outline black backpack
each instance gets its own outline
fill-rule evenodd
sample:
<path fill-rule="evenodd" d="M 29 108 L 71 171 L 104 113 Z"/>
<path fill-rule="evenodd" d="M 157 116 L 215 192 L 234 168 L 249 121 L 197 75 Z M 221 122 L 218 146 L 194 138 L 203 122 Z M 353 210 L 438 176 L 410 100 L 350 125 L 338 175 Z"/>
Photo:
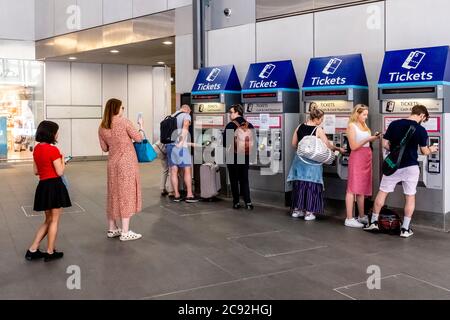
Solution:
<path fill-rule="evenodd" d="M 165 144 L 169 144 L 174 142 L 176 142 L 172 140 L 172 134 L 178 129 L 177 122 L 177 117 L 183 112 L 179 112 L 174 115 L 174 116 L 170 115 L 165 118 L 160 124 L 160 139 L 161 143 Z"/>

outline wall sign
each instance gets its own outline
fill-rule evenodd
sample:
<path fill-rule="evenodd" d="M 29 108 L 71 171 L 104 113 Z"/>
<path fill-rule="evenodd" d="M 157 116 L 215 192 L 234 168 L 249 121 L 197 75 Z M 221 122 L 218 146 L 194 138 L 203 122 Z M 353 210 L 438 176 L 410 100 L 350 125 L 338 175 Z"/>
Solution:
<path fill-rule="evenodd" d="M 315 107 L 323 111 L 324 111 L 325 114 L 330 113 L 351 113 L 353 109 L 353 102 L 351 101 L 339 100 L 326 100 L 322 101 L 311 101 L 305 102 L 305 112 L 310 112 L 311 108 Z"/>
<path fill-rule="evenodd" d="M 209 67 L 200 69 L 198 73 L 194 84 L 192 88 L 192 94 L 196 95 L 197 94 L 218 93 L 227 91 L 232 92 L 240 93 L 241 87 L 239 79 L 234 66 L 232 65 L 227 65 L 225 66 Z"/>
<path fill-rule="evenodd" d="M 386 52 L 385 55 L 382 69 L 379 80 L 379 87 L 385 87 L 391 85 L 412 85 L 422 83 L 441 83 L 450 81 L 450 72 L 447 67 L 450 58 L 449 53 L 449 46 L 441 46 L 437 47 L 423 48 L 414 49 L 391 51 Z"/>
<path fill-rule="evenodd" d="M 358 87 L 367 88 L 368 84 L 362 57 L 362 54 L 354 54 L 350 55 L 312 58 L 309 63 L 308 68 L 303 85 L 303 90 L 318 89 L 326 87 Z"/>
<path fill-rule="evenodd" d="M 197 113 L 225 113 L 226 108 L 224 103 L 200 103 L 198 104 L 194 104 L 194 112 Z"/>
<path fill-rule="evenodd" d="M 412 108 L 416 105 L 423 105 L 427 107 L 427 109 L 430 113 L 437 112 L 443 112 L 443 101 L 438 99 L 394 99 L 390 100 L 382 100 L 382 113 L 411 113 Z"/>
<path fill-rule="evenodd" d="M 244 104 L 244 112 L 247 113 L 281 113 L 283 110 L 283 104 L 281 103 L 246 103 L 248 104 Z"/>

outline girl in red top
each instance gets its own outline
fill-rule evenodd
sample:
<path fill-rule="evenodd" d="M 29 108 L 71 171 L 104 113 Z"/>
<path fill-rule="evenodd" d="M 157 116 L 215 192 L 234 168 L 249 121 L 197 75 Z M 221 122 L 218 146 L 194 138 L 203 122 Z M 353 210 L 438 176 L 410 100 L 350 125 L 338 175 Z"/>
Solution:
<path fill-rule="evenodd" d="M 62 212 L 62 208 L 71 207 L 71 201 L 67 189 L 63 182 L 61 177 L 64 173 L 65 165 L 64 159 L 58 148 L 53 145 L 57 142 L 59 126 L 55 123 L 50 121 L 44 121 L 39 124 L 36 134 L 36 141 L 40 143 L 35 146 L 33 154 L 34 162 L 33 166 L 35 175 L 38 175 L 40 180 L 36 190 L 34 204 L 34 211 L 45 211 L 45 221 L 38 230 L 32 245 L 27 252 L 25 256 L 26 260 L 33 260 L 43 258 L 46 262 L 63 257 L 63 252 L 56 252 L 55 247 L 59 218 Z M 46 253 L 40 252 L 39 247 L 40 243 L 46 235 L 49 243 Z"/>

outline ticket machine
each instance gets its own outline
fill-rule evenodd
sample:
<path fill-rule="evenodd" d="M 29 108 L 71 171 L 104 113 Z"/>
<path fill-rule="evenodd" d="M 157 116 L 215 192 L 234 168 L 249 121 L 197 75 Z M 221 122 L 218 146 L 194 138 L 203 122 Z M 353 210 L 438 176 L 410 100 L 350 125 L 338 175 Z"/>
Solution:
<path fill-rule="evenodd" d="M 272 203 L 284 205 L 290 203 L 291 186 L 286 181 L 295 150 L 291 145 L 291 141 L 294 130 L 299 123 L 299 88 L 292 62 L 289 60 L 272 62 L 251 64 L 244 83 L 242 93 L 242 99 L 245 109 L 245 118 L 254 125 L 257 143 L 256 154 L 251 159 L 251 164 L 249 174 L 249 180 L 252 198 L 261 202 Z"/>
<path fill-rule="evenodd" d="M 311 58 L 302 88 L 302 121 L 306 121 L 311 107 L 315 106 L 325 112 L 323 127 L 330 141 L 336 146 L 349 150 L 348 140 L 346 136 L 346 130 L 349 118 L 354 107 L 358 104 L 368 105 L 368 85 L 363 60 L 361 54 L 352 54 L 352 55 Z M 324 166 L 325 198 L 337 200 L 345 200 L 348 172 L 348 166 L 349 154 L 339 154 L 333 164 Z"/>
<path fill-rule="evenodd" d="M 421 223 L 448 230 L 448 220 L 446 224 L 446 215 L 450 210 L 450 177 L 447 172 L 450 167 L 450 157 L 445 154 L 446 150 L 450 150 L 450 136 L 445 134 L 450 128 L 446 128 L 450 122 L 450 61 L 449 46 L 392 51 L 386 52 L 379 81 L 379 89 L 380 111 L 382 115 L 382 128 L 384 133 L 392 121 L 408 117 L 413 106 L 420 104 L 426 106 L 430 114 L 430 118 L 428 122 L 422 124 L 427 130 L 429 137 L 429 145 L 437 144 L 439 148 L 439 153 L 428 156 L 422 156 L 419 150 L 420 176 L 416 199 L 416 212 L 419 216 L 422 212 Z M 388 197 L 387 205 L 397 208 L 404 208 L 404 199 L 402 187 L 398 185 L 393 193 Z"/>
<path fill-rule="evenodd" d="M 200 192 L 201 187 L 200 182 L 199 169 L 201 164 L 207 162 L 213 162 L 220 165 L 221 187 L 222 185 L 221 193 L 225 195 L 230 195 L 229 186 L 222 144 L 222 133 L 228 121 L 227 113 L 230 107 L 241 102 L 241 86 L 234 65 L 227 65 L 226 66 L 210 67 L 200 69 L 192 89 L 191 96 L 191 103 L 193 111 L 193 141 L 198 147 L 194 148 L 194 179 L 196 192 Z"/>

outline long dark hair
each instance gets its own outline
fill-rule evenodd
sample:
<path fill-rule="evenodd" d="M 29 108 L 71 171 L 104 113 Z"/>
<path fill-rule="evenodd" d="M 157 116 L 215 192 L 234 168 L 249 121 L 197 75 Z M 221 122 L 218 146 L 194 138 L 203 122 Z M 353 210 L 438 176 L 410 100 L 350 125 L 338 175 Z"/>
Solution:
<path fill-rule="evenodd" d="M 42 121 L 39 125 L 36 132 L 35 140 L 38 142 L 53 144 L 57 143 L 56 139 L 56 135 L 59 129 L 59 125 L 57 123 L 50 121 Z"/>
<path fill-rule="evenodd" d="M 105 108 L 103 118 L 101 123 L 101 127 L 107 129 L 111 129 L 112 120 L 113 116 L 119 114 L 121 106 L 122 106 L 122 101 L 118 99 L 113 98 L 108 100 L 105 106 Z"/>

